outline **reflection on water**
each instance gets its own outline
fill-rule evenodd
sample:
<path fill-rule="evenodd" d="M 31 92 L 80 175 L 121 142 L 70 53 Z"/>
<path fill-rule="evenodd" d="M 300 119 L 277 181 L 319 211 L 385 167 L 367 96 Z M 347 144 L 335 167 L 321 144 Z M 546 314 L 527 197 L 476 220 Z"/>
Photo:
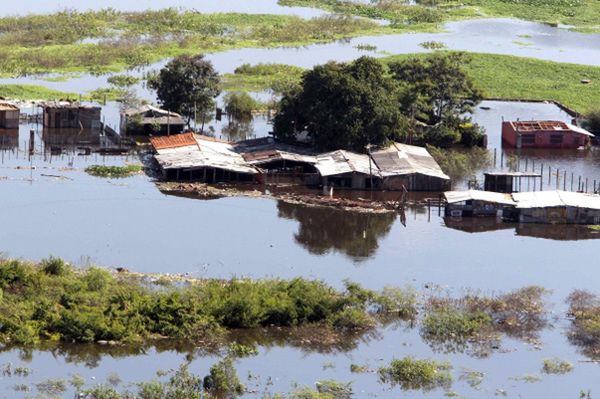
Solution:
<path fill-rule="evenodd" d="M 444 217 L 444 224 L 449 228 L 462 231 L 468 233 L 478 233 L 491 232 L 499 230 L 515 230 L 515 235 L 520 236 L 562 241 L 572 241 L 596 239 L 600 239 L 600 231 L 594 230 L 584 225 L 556 224 L 558 225 L 546 224 L 522 224 L 506 223 L 494 218 L 483 217 L 479 218 L 475 217 L 461 218 Z"/>
<path fill-rule="evenodd" d="M 397 217 L 396 213 L 389 213 L 377 214 L 343 211 L 334 209 L 293 204 L 283 201 L 278 201 L 277 206 L 279 217 L 297 220 L 299 224 L 298 231 L 294 236 L 296 241 L 313 254 L 322 255 L 333 251 L 342 253 L 350 257 L 355 261 L 361 261 L 375 254 L 379 246 L 378 241 L 388 235 L 392 225 Z"/>

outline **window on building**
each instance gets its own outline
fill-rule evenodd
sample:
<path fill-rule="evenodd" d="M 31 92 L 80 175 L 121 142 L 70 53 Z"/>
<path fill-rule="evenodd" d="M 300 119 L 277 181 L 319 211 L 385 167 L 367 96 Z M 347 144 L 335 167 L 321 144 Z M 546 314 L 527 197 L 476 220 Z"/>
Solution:
<path fill-rule="evenodd" d="M 535 135 L 533 134 L 523 134 L 521 137 L 521 143 L 524 144 L 535 144 Z"/>
<path fill-rule="evenodd" d="M 554 134 L 550 136 L 550 144 L 562 144 L 563 142 L 563 135 L 561 134 Z"/>

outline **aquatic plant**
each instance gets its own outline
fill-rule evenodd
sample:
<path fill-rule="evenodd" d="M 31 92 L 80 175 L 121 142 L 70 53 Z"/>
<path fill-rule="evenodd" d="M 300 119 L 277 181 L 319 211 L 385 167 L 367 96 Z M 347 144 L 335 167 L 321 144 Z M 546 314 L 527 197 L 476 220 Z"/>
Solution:
<path fill-rule="evenodd" d="M 594 359 L 600 359 L 600 298 L 594 294 L 584 290 L 576 290 L 571 293 L 567 299 L 569 307 L 568 313 L 572 318 L 571 325 L 568 332 L 569 341 L 581 349 L 584 354 Z"/>
<path fill-rule="evenodd" d="M 558 358 L 553 358 L 551 359 L 544 359 L 543 364 L 542 371 L 546 374 L 567 374 L 573 370 L 573 365 L 571 362 L 562 360 Z"/>
<path fill-rule="evenodd" d="M 85 172 L 93 176 L 99 177 L 120 178 L 128 177 L 139 173 L 143 170 L 143 166 L 139 165 L 113 166 L 96 165 L 93 165 L 86 167 Z"/>
<path fill-rule="evenodd" d="M 443 363 L 430 360 L 421 360 L 410 357 L 406 357 L 400 360 L 394 359 L 388 367 L 381 367 L 378 372 L 381 382 L 393 385 L 391 386 L 399 385 L 402 390 L 420 390 L 429 391 L 438 388 L 449 388 L 452 383 L 452 376 L 450 372 L 452 366 L 448 363 Z"/>
<path fill-rule="evenodd" d="M 211 395 L 217 398 L 234 398 L 242 394 L 245 389 L 238 376 L 231 357 L 227 357 L 211 367 L 209 375 L 204 378 L 203 385 L 205 390 Z"/>

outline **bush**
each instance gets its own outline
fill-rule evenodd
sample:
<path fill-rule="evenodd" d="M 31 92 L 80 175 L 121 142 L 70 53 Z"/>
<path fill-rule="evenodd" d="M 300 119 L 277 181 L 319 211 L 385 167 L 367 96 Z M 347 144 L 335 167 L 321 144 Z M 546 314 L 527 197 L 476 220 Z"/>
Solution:
<path fill-rule="evenodd" d="M 234 366 L 232 358 L 228 357 L 211 367 L 209 375 L 204 378 L 204 387 L 209 393 L 217 398 L 233 398 L 239 396 L 244 393 L 245 388 L 238 376 Z"/>
<path fill-rule="evenodd" d="M 389 367 L 383 367 L 379 369 L 380 380 L 393 386 L 398 385 L 404 390 L 421 390 L 428 391 L 440 387 L 448 388 L 452 383 L 452 377 L 450 373 L 451 365 L 447 363 L 441 363 L 430 360 L 420 360 L 410 357 L 406 357 L 400 360 L 393 360 Z"/>
<path fill-rule="evenodd" d="M 258 102 L 248 94 L 244 92 L 230 92 L 225 95 L 223 99 L 225 106 L 225 111 L 229 117 L 235 120 L 248 120 L 252 118 L 252 112 L 258 108 Z"/>
<path fill-rule="evenodd" d="M 64 274 L 68 271 L 68 267 L 64 261 L 60 258 L 52 257 L 44 260 L 43 259 L 40 265 L 43 271 L 47 274 L 55 276 L 60 276 Z"/>

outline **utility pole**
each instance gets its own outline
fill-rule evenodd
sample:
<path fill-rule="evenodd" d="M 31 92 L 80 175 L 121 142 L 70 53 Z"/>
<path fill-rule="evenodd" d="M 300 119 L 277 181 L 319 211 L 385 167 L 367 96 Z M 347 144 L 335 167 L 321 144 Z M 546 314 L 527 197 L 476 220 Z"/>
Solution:
<path fill-rule="evenodd" d="M 371 145 L 370 143 L 366 145 L 365 148 L 367 151 L 369 159 L 369 166 L 370 184 L 370 190 L 372 193 L 373 189 L 373 181 L 372 168 L 371 149 Z"/>

